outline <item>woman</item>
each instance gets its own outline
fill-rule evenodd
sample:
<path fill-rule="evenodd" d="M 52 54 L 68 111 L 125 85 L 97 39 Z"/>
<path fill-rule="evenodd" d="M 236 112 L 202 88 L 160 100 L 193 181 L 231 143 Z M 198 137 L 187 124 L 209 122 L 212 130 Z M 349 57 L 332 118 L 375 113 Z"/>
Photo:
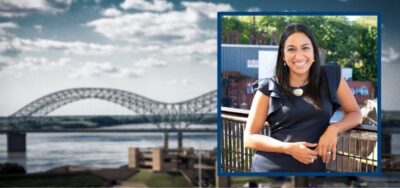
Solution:
<path fill-rule="evenodd" d="M 325 164 L 336 159 L 336 153 L 337 135 L 350 129 L 361 123 L 362 119 L 360 110 L 352 93 L 345 80 L 341 77 L 340 68 L 337 64 L 328 64 L 320 67 L 319 53 L 315 38 L 308 28 L 301 24 L 290 24 L 283 32 L 280 42 L 276 67 L 274 78 L 261 81 L 254 97 L 244 133 L 244 142 L 246 147 L 258 150 L 253 157 L 251 171 L 256 172 L 325 172 Z M 330 125 L 330 119 L 334 112 L 340 106 L 344 112 L 344 118 L 340 121 Z M 271 127 L 271 136 L 259 134 L 266 119 Z"/>

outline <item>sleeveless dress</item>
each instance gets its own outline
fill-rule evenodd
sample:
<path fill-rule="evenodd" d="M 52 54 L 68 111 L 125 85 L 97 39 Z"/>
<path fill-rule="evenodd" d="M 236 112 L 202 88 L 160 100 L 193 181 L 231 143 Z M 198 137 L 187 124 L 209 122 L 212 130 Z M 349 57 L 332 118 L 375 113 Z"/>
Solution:
<path fill-rule="evenodd" d="M 267 119 L 271 129 L 270 134 L 271 137 L 284 142 L 296 142 L 303 141 L 311 143 L 318 143 L 320 137 L 329 125 L 330 119 L 333 114 L 340 106 L 336 95 L 341 76 L 341 71 L 338 64 L 331 63 L 321 66 L 321 92 L 323 107 L 321 110 L 317 110 L 305 96 L 295 96 L 291 102 L 288 98 L 281 90 L 280 87 L 274 79 L 265 79 L 260 82 L 258 90 L 264 94 L 270 97 L 269 102 L 269 107 Z M 304 164 L 298 161 L 291 156 L 286 154 L 270 152 L 256 151 L 252 159 L 251 172 L 324 172 L 326 169 L 321 157 L 318 157 L 312 164 Z M 304 89 L 308 86 L 303 86 Z"/>

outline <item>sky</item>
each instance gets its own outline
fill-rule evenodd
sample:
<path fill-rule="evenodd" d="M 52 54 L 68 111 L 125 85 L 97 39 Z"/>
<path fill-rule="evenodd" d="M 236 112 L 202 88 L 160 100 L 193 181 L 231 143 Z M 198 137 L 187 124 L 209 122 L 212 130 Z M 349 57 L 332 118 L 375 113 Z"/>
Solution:
<path fill-rule="evenodd" d="M 382 74 L 382 110 L 400 110 L 400 101 L 398 97 L 400 89 L 396 84 L 400 70 L 400 46 L 398 17 L 395 0 L 327 0 L 322 2 L 318 0 L 296 0 L 206 1 L 120 0 L 110 1 L 104 0 L 0 0 L 0 116 L 8 116 L 32 101 L 53 92 L 76 87 L 100 87 L 126 90 L 158 101 L 169 102 L 177 102 L 193 98 L 213 90 L 217 89 L 217 11 L 310 12 L 378 12 L 382 17 Z M 88 101 L 77 102 L 61 108 L 52 113 L 56 115 L 65 114 L 113 114 L 130 113 L 127 109 L 102 101 Z"/>

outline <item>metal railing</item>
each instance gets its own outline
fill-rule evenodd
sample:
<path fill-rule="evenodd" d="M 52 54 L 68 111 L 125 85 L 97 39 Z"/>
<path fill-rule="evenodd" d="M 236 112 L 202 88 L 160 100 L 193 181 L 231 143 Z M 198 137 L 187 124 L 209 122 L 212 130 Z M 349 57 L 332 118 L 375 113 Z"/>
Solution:
<path fill-rule="evenodd" d="M 366 125 L 361 125 L 345 133 L 339 134 L 337 148 L 337 159 L 327 164 L 327 170 L 331 172 L 371 172 L 376 171 L 377 165 L 377 131 L 376 126 Z M 222 107 L 221 111 L 222 123 L 222 135 L 221 139 L 222 146 L 221 150 L 222 154 L 221 158 L 223 163 L 221 164 L 223 172 L 249 172 L 251 168 L 251 162 L 255 150 L 244 147 L 243 136 L 245 126 L 248 114 L 248 110 L 244 110 Z M 266 122 L 261 134 L 270 135 L 269 125 Z"/>

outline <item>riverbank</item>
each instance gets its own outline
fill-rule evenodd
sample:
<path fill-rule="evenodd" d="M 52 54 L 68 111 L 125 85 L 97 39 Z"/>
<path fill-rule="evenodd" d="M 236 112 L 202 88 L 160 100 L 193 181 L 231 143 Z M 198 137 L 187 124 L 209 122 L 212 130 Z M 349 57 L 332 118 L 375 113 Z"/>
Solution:
<path fill-rule="evenodd" d="M 166 187 L 193 187 L 193 185 L 186 180 L 180 172 L 154 172 L 149 169 L 131 169 L 126 167 L 116 168 L 104 168 L 104 169 L 80 167 L 76 166 L 61 166 L 63 167 L 58 167 L 45 172 L 36 173 L 0 176 L 0 187 L 112 187 L 157 187 L 161 186 Z"/>

